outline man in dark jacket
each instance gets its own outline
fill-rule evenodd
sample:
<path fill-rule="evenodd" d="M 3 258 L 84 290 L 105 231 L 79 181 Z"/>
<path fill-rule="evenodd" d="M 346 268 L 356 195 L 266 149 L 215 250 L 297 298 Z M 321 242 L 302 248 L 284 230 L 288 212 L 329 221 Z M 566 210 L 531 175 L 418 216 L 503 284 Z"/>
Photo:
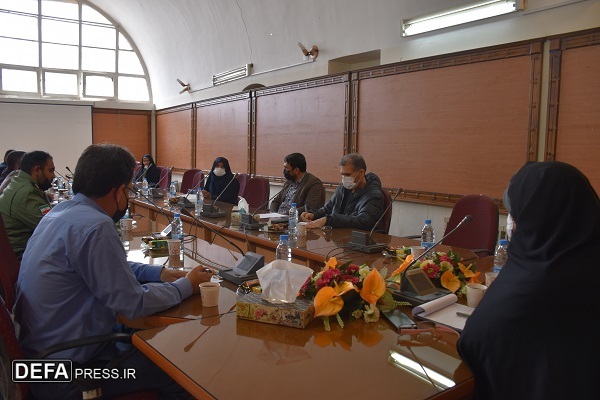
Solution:
<path fill-rule="evenodd" d="M 284 168 L 283 173 L 286 179 L 286 181 L 282 189 L 270 204 L 270 210 L 276 212 L 287 215 L 292 203 L 296 203 L 296 207 L 300 210 L 313 210 L 321 208 L 324 204 L 324 189 L 321 180 L 306 171 L 307 164 L 304 155 L 300 153 L 294 153 L 287 155 L 284 159 Z"/>
<path fill-rule="evenodd" d="M 342 185 L 337 188 L 328 202 L 322 207 L 315 211 L 303 212 L 301 216 L 302 220 L 309 221 L 308 228 L 319 228 L 327 225 L 336 228 L 351 228 L 367 230 L 371 230 L 382 214 L 384 206 L 384 196 L 381 190 L 381 182 L 375 173 L 366 173 L 366 164 L 362 156 L 356 153 L 344 155 L 340 161 L 340 172 L 342 176 Z"/>

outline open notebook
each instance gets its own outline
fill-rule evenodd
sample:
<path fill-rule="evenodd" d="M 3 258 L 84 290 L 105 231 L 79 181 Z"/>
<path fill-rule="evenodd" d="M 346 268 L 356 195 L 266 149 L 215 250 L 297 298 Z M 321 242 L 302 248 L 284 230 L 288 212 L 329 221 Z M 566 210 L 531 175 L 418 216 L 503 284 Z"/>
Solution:
<path fill-rule="evenodd" d="M 451 293 L 445 296 L 414 307 L 412 310 L 412 315 L 417 318 L 427 320 L 450 327 L 462 333 L 466 320 L 475 308 L 456 303 L 458 299 L 456 295 Z"/>

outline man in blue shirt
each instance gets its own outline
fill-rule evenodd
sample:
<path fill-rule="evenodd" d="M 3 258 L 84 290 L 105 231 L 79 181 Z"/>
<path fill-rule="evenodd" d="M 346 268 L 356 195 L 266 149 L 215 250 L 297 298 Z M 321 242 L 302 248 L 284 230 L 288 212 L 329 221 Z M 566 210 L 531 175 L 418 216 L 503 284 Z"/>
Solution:
<path fill-rule="evenodd" d="M 46 348 L 68 340 L 109 333 L 113 331 L 118 313 L 132 320 L 152 314 L 177 304 L 198 290 L 199 283 L 209 281 L 212 275 L 199 266 L 187 273 L 145 264 L 128 262 L 115 225 L 127 210 L 135 162 L 133 157 L 127 150 L 115 145 L 103 144 L 89 146 L 80 157 L 75 171 L 73 189 L 75 196 L 71 201 L 62 202 L 43 218 L 30 239 L 23 257 L 16 289 L 15 320 L 20 325 L 19 340 L 27 358 Z M 147 388 L 157 388 L 171 393 L 162 393 L 165 398 L 186 398 L 190 396 L 140 352 L 135 351 L 118 367 L 135 369 L 135 380 L 101 380 L 102 391 L 106 397 Z M 83 366 L 103 366 L 121 355 L 115 343 L 103 343 L 74 349 L 55 354 L 54 358 L 67 358 Z M 73 384 L 50 383 L 30 385 L 36 399 L 66 398 L 81 398 L 81 390 Z"/>

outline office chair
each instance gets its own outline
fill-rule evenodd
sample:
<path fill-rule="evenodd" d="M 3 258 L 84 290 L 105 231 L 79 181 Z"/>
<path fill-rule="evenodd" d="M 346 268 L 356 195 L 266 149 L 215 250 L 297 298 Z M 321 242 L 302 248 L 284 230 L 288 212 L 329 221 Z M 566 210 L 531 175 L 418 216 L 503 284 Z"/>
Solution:
<path fill-rule="evenodd" d="M 14 305 L 15 295 L 14 289 L 18 278 L 20 263 L 15 254 L 10 244 L 6 230 L 3 221 L 2 214 L 0 214 L 0 289 L 2 289 L 2 295 L 8 309 L 11 310 Z"/>
<path fill-rule="evenodd" d="M 194 179 L 197 173 L 202 171 L 198 169 L 189 169 L 184 172 L 184 173 L 182 177 L 182 180 L 180 188 L 180 192 L 183 193 L 187 193 L 188 190 L 193 188 L 195 187 L 194 183 Z"/>
<path fill-rule="evenodd" d="M 270 192 L 270 185 L 268 179 L 261 177 L 255 177 L 257 176 L 251 178 L 247 181 L 242 195 L 246 200 L 251 208 L 257 208 L 262 206 L 262 210 L 263 209 L 267 208 L 267 204 L 264 204 L 268 201 Z"/>
<path fill-rule="evenodd" d="M 204 179 L 204 175 L 203 171 L 199 170 L 196 170 L 199 172 L 196 172 L 193 178 L 192 184 L 191 188 L 203 189 L 203 187 L 202 186 L 198 186 L 203 179 Z"/>
<path fill-rule="evenodd" d="M 156 168 L 160 170 L 160 175 L 158 188 L 163 189 L 168 189 L 170 185 L 172 178 L 172 170 L 169 168 L 161 166 L 156 166 Z"/>
<path fill-rule="evenodd" d="M 379 222 L 374 230 L 377 232 L 388 234 L 390 229 L 392 213 L 392 207 L 387 208 L 391 203 L 391 196 L 389 192 L 383 189 L 381 189 L 382 194 L 384 195 L 384 199 L 383 210 L 387 210 L 384 215 Z"/>
<path fill-rule="evenodd" d="M 239 173 L 236 178 L 239 184 L 239 190 L 238 195 L 244 197 L 243 195 L 245 187 L 247 182 L 250 178 L 250 175 L 249 175 L 245 173 Z"/>
<path fill-rule="evenodd" d="M 3 374 L 2 368 L 6 370 L 7 376 L 11 375 L 10 368 L 13 360 L 25 358 L 17 338 L 13 321 L 11 315 L 3 301 L 0 300 L 0 350 L 0 374 Z M 71 340 L 64 343 L 53 346 L 41 352 L 33 358 L 43 359 L 55 353 L 74 348 L 99 343 L 115 341 L 131 343 L 131 334 L 121 333 L 112 333 L 105 335 L 100 335 L 86 338 Z M 8 379 L 7 384 L 10 387 L 5 388 L 10 394 L 8 398 L 21 398 L 27 400 L 36 400 L 31 397 L 29 389 L 26 383 L 15 384 Z M 121 400 L 152 400 L 160 398 L 158 392 L 154 390 L 144 390 L 119 396 L 114 399 Z M 20 393 L 20 397 L 16 394 Z"/>
<path fill-rule="evenodd" d="M 466 215 L 473 215 L 472 222 L 460 228 L 453 234 L 443 241 L 444 245 L 464 248 L 472 250 L 479 257 L 483 257 L 494 254 L 498 235 L 499 215 L 498 207 L 492 199 L 484 195 L 471 194 L 459 198 L 452 210 L 444 235 L 454 229 Z"/>

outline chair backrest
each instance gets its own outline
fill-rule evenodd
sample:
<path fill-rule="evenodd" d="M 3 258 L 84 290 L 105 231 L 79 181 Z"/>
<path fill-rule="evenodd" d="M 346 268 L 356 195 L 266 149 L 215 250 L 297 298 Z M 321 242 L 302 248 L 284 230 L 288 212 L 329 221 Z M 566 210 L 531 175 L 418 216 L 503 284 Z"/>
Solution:
<path fill-rule="evenodd" d="M 490 198 L 484 195 L 471 194 L 463 196 L 457 201 L 452 210 L 444 235 L 457 226 L 466 215 L 470 215 L 474 218 L 470 223 L 460 228 L 443 242 L 444 245 L 466 248 L 472 250 L 480 257 L 494 254 L 498 235 L 499 215 L 498 205 Z"/>
<path fill-rule="evenodd" d="M 172 178 L 172 171 L 170 168 L 161 166 L 156 166 L 156 168 L 160 170 L 160 174 L 158 187 L 162 189 L 168 189 L 170 185 Z"/>
<path fill-rule="evenodd" d="M 381 189 L 384 199 L 383 209 L 386 210 L 385 213 L 377 225 L 375 231 L 378 232 L 388 234 L 390 229 L 392 213 L 392 207 L 390 206 L 391 202 L 391 196 L 389 192 L 383 189 Z"/>
<path fill-rule="evenodd" d="M 8 378 L 11 374 L 11 365 L 13 360 L 24 358 L 21 348 L 16 336 L 15 329 L 11 315 L 4 302 L 0 299 L 0 374 Z M 18 385 L 12 383 L 10 377 L 5 384 L 13 386 L 3 388 L 8 392 L 8 398 L 19 398 L 28 399 L 28 388 L 26 384 L 22 383 Z M 15 391 L 20 391 L 20 397 Z"/>
<path fill-rule="evenodd" d="M 203 189 L 203 188 L 200 183 L 204 178 L 204 173 L 200 170 L 194 174 L 194 175 L 191 188 L 199 188 Z"/>
<path fill-rule="evenodd" d="M 244 197 L 243 195 L 245 187 L 247 182 L 250 178 L 250 175 L 249 175 L 245 173 L 239 173 L 236 178 L 239 184 L 239 190 L 238 195 Z"/>
<path fill-rule="evenodd" d="M 242 195 L 246 200 L 251 208 L 257 208 L 262 206 L 263 209 L 267 207 L 266 202 L 268 201 L 270 192 L 270 185 L 268 179 L 261 177 L 252 177 L 247 181 Z"/>
<path fill-rule="evenodd" d="M 194 188 L 195 186 L 193 182 L 196 175 L 201 170 L 197 169 L 189 169 L 184 172 L 184 173 L 182 177 L 182 181 L 180 187 L 180 192 L 185 193 L 190 189 Z"/>
<path fill-rule="evenodd" d="M 2 214 L 0 214 L 0 286 L 2 290 L 2 295 L 8 309 L 11 310 L 14 304 L 15 296 L 14 290 L 18 277 L 20 263 L 15 254 L 10 244 L 6 230 L 3 221 Z"/>

